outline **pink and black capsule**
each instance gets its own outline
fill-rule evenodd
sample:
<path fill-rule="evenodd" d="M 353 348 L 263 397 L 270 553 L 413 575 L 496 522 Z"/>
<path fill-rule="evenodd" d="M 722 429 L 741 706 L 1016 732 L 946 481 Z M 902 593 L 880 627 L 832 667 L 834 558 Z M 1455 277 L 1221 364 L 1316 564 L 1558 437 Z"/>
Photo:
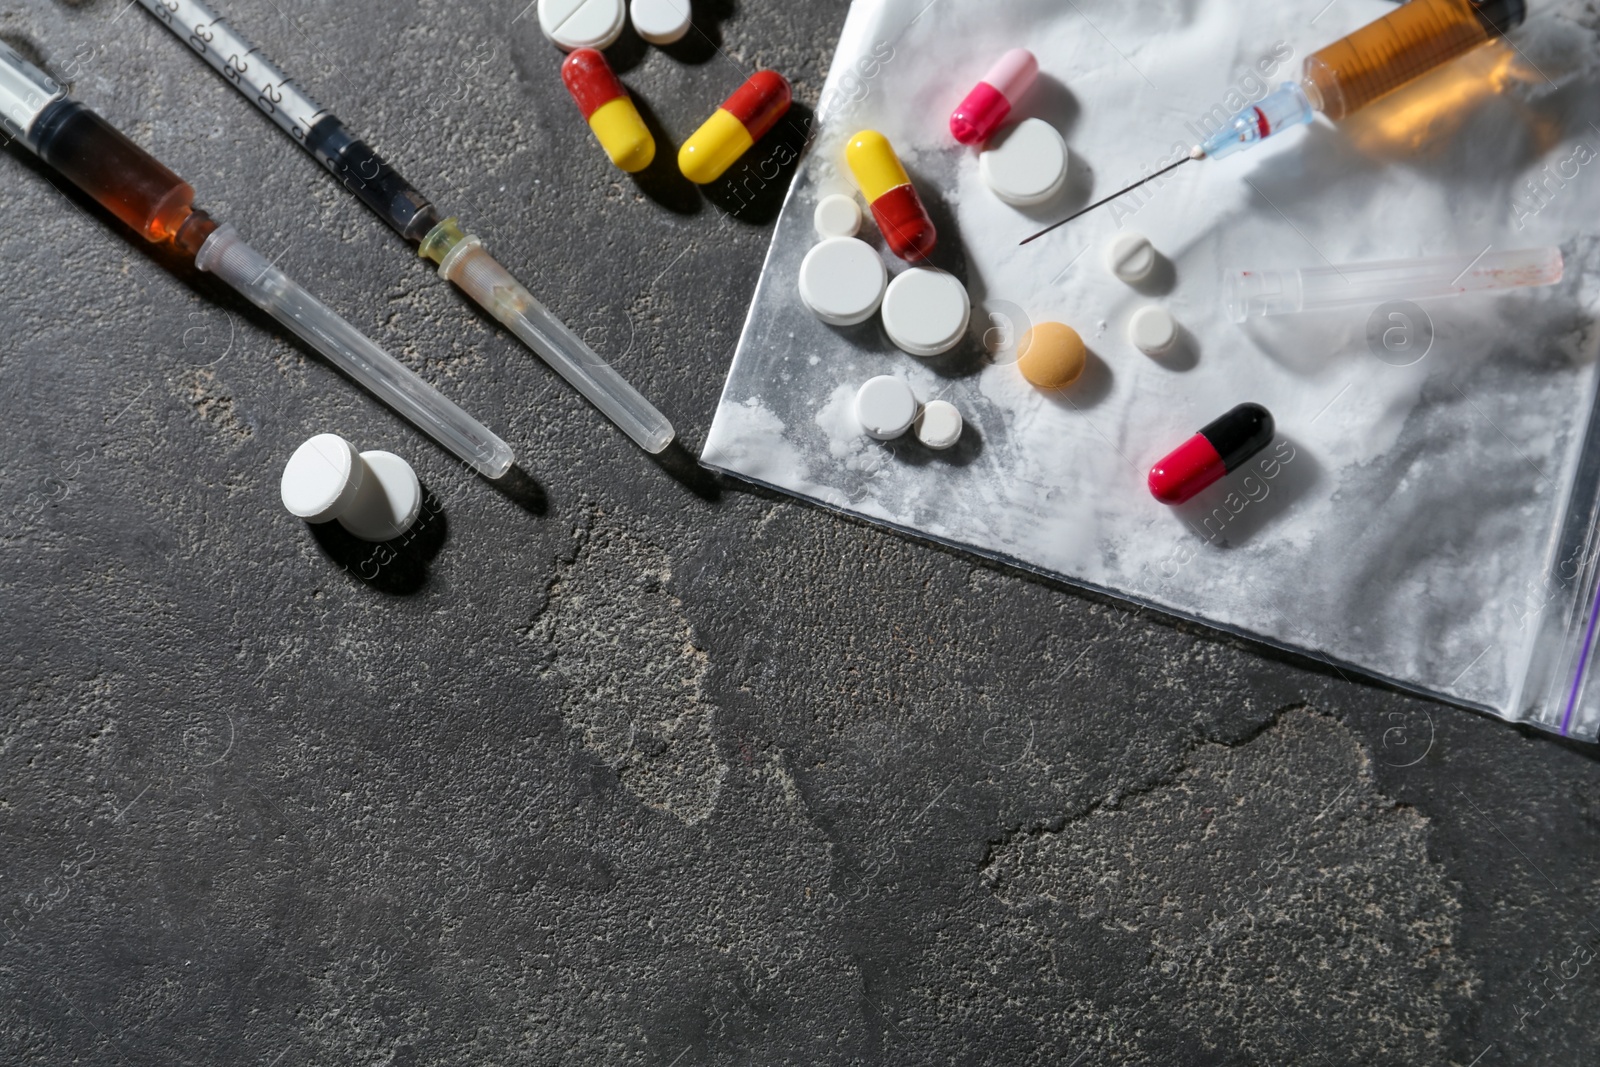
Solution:
<path fill-rule="evenodd" d="M 1176 505 L 1186 502 L 1266 448 L 1275 437 L 1275 425 L 1272 415 L 1259 404 L 1245 402 L 1206 426 L 1155 465 L 1149 473 L 1148 482 L 1152 495 L 1163 504 Z"/>

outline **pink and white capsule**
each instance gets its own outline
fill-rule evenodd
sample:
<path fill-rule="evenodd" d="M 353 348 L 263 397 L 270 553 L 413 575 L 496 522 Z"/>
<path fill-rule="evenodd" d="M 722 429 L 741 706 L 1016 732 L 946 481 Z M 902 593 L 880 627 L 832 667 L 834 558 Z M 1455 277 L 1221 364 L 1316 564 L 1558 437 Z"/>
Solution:
<path fill-rule="evenodd" d="M 980 144 L 993 135 L 1010 113 L 1014 105 L 1033 84 L 1038 74 L 1038 61 L 1029 50 L 1018 48 L 1004 54 L 955 110 L 950 119 L 950 130 L 958 142 L 969 145 Z"/>

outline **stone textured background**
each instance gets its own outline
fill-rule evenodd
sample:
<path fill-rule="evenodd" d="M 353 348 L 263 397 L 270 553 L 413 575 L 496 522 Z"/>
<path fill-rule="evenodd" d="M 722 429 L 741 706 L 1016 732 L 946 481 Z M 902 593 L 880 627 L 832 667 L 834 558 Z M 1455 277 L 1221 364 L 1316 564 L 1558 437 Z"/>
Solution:
<path fill-rule="evenodd" d="M 214 281 L 156 254 L 16 148 L 4 153 L 0 354 L 0 1062 L 174 1065 L 628 1063 L 1501 1064 L 1594 1062 L 1600 931 L 1587 897 L 1600 873 L 1600 774 L 1593 753 L 1010 573 L 709 477 L 693 466 L 765 251 L 775 199 L 730 212 L 725 189 L 703 197 L 660 165 L 636 183 L 607 166 L 558 82 L 559 57 L 519 2 L 229 0 L 225 13 L 489 247 L 676 421 L 689 452 L 657 464 L 627 443 L 526 351 L 411 258 L 404 245 L 144 12 L 109 0 L 0 0 L 0 36 L 72 80 L 75 92 L 195 184 L 203 206 L 513 442 L 526 473 L 494 487 L 472 476 Z M 666 143 L 677 144 L 758 64 L 781 69 L 815 103 L 846 3 L 695 0 L 702 38 L 663 52 L 628 37 L 611 53 Z M 426 526 L 396 557 L 288 519 L 276 499 L 280 466 L 301 438 L 327 429 L 410 457 L 432 494 Z"/>

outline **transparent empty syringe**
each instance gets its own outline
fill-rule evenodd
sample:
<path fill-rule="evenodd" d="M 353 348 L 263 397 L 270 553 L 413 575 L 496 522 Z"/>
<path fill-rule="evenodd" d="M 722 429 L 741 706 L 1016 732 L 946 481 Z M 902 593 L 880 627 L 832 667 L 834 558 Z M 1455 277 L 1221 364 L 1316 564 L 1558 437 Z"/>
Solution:
<path fill-rule="evenodd" d="M 1394 300 L 1421 300 L 1553 285 L 1562 281 L 1565 259 L 1558 247 L 1489 251 L 1476 255 L 1439 256 L 1287 270 L 1237 270 L 1224 272 L 1224 302 L 1234 323 L 1243 323 L 1252 317 L 1359 306 L 1371 306 Z"/>
<path fill-rule="evenodd" d="M 195 193 L 190 185 L 84 105 L 70 98 L 56 82 L 0 41 L 0 123 L 32 151 L 146 239 L 193 257 L 199 269 L 211 271 L 313 346 L 328 359 L 481 473 L 493 478 L 506 474 L 514 460 L 507 444 L 292 281 L 242 241 L 231 226 L 221 225 L 193 204 Z"/>
<path fill-rule="evenodd" d="M 367 145 L 355 137 L 332 112 L 320 106 L 217 13 L 199 0 L 138 0 L 148 10 L 321 163 L 404 239 L 420 246 L 420 253 L 440 266 L 438 271 L 504 324 L 646 451 L 658 454 L 674 440 L 675 430 L 663 415 L 499 265 L 476 237 L 462 233 L 455 218 L 441 220 L 437 209 Z M 444 257 L 464 240 L 469 247 L 447 264 Z"/>

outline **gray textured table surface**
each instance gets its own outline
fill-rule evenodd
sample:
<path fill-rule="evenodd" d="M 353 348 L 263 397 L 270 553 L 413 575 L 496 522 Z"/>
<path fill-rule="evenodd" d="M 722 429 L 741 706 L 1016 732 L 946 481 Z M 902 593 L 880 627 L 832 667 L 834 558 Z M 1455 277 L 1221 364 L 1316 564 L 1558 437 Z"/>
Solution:
<path fill-rule="evenodd" d="M 1599 873 L 1600 772 L 1592 753 L 1009 573 L 641 455 L 522 348 L 459 297 L 142 10 L 106 0 L 0 4 L 0 37 L 71 76 L 77 93 L 189 179 L 206 207 L 513 442 L 527 475 L 497 489 L 473 477 L 211 280 L 156 255 L 16 149 L 6 152 L 0 346 L 0 694 L 0 1063 L 261 1064 L 613 1063 L 1496 1064 L 1594 1063 L 1600 932 L 1586 896 Z M 771 204 L 735 216 L 658 171 L 639 186 L 606 165 L 559 83 L 557 54 L 519 3 L 235 1 L 224 12 L 495 251 L 674 419 L 692 451 L 703 438 L 767 243 Z M 629 37 L 612 53 L 666 140 L 678 144 L 754 65 L 779 68 L 815 103 L 846 4 L 696 0 L 704 40 L 663 53 Z M 438 504 L 427 533 L 394 561 L 287 518 L 276 499 L 281 463 L 304 436 L 328 429 L 411 458 Z"/>

